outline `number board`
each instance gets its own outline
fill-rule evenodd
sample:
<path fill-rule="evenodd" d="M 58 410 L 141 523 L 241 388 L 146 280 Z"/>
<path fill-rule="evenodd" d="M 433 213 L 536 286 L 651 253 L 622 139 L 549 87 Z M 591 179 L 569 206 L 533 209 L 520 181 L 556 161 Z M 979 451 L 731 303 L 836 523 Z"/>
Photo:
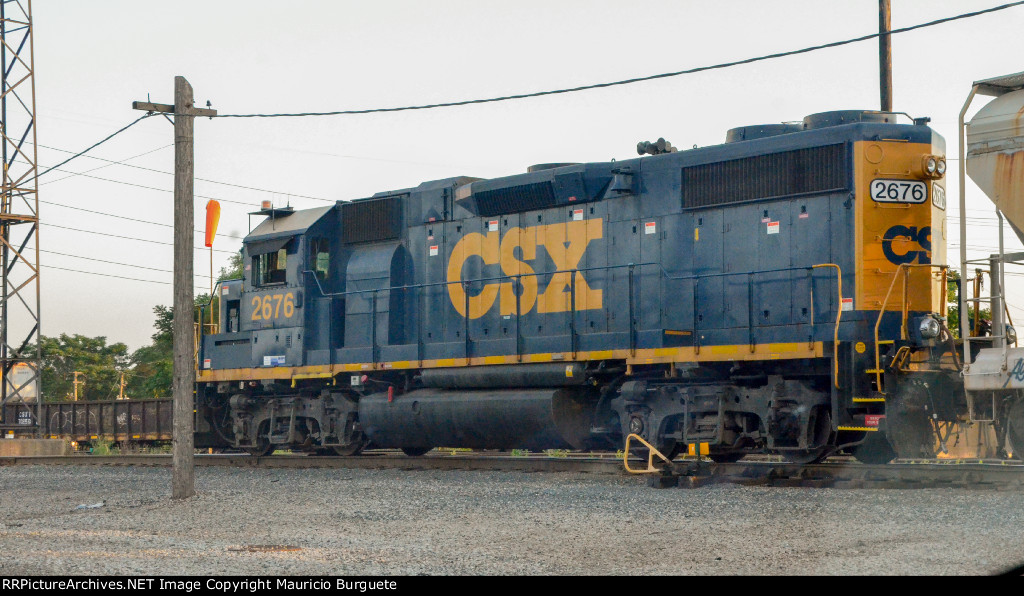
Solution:
<path fill-rule="evenodd" d="M 921 181 L 909 180 L 876 179 L 871 182 L 870 189 L 871 198 L 876 202 L 920 204 L 926 202 L 928 198 L 927 184 Z"/>
<path fill-rule="evenodd" d="M 280 318 L 290 319 L 295 313 L 296 305 L 295 295 L 291 292 L 287 292 L 252 296 L 251 301 L 252 310 L 251 321 L 271 321 Z"/>
<path fill-rule="evenodd" d="M 933 204 L 940 209 L 945 210 L 946 208 L 946 197 L 944 188 L 937 183 L 933 183 L 932 193 L 933 195 Z"/>

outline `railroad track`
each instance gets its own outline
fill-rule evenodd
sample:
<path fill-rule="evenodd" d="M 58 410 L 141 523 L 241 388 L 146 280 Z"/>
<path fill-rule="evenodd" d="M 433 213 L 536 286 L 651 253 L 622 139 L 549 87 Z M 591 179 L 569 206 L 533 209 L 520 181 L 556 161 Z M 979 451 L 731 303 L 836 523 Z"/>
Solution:
<path fill-rule="evenodd" d="M 1024 462 L 985 460 L 952 460 L 901 462 L 885 465 L 865 465 L 843 458 L 835 458 L 819 464 L 801 465 L 764 459 L 727 464 L 702 463 L 698 466 L 693 458 L 676 460 L 673 471 L 646 477 L 650 485 L 659 488 L 675 487 L 694 488 L 714 483 L 790 487 L 869 488 L 966 488 L 980 490 L 1024 490 Z M 316 468 L 426 470 L 461 470 L 562 473 L 581 473 L 626 476 L 621 459 L 612 454 L 601 455 L 587 454 L 510 456 L 506 454 L 474 454 L 438 452 L 414 459 L 395 452 L 372 452 L 356 457 L 294 455 L 275 455 L 261 458 L 240 454 L 197 455 L 195 461 L 197 467 L 246 467 L 288 469 Z M 128 455 L 106 456 L 75 455 L 71 456 L 0 457 L 0 466 L 41 465 L 171 467 L 171 455 Z M 644 464 L 638 459 L 632 466 L 640 467 Z"/>

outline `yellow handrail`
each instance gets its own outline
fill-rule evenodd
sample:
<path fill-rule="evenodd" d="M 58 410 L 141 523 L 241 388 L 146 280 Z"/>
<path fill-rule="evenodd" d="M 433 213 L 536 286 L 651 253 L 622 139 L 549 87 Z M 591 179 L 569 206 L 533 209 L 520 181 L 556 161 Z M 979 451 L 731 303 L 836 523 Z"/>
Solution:
<path fill-rule="evenodd" d="M 646 440 L 636 434 L 631 434 L 627 436 L 624 448 L 623 460 L 624 466 L 627 472 L 633 474 L 646 474 L 660 472 L 662 468 L 654 467 L 654 457 L 656 456 L 670 465 L 672 461 L 668 458 Z M 647 470 L 636 470 L 630 467 L 629 463 L 630 449 L 630 442 L 634 438 L 648 448 Z"/>
<path fill-rule="evenodd" d="M 813 265 L 811 269 L 824 268 L 835 268 L 837 272 L 837 291 L 839 302 L 834 332 L 834 383 L 837 389 L 840 387 L 838 377 L 839 366 L 838 353 L 838 339 L 841 316 L 843 306 L 842 287 L 842 273 L 839 265 L 832 263 Z M 812 294 L 812 310 L 813 308 L 813 292 Z M 812 311 L 812 321 L 813 319 L 813 309 Z"/>
<path fill-rule="evenodd" d="M 885 298 L 882 302 L 874 330 L 875 372 L 878 391 L 882 392 L 882 373 L 879 342 L 879 327 L 893 289 L 902 272 L 904 276 L 903 293 L 901 308 L 901 339 L 905 340 L 907 336 L 906 324 L 909 311 L 909 300 L 908 296 L 909 278 L 911 268 L 917 268 L 926 267 L 930 269 L 935 268 L 941 269 L 943 274 L 942 299 L 942 314 L 946 315 L 946 272 L 948 265 L 916 263 L 906 263 L 898 265 Z"/>

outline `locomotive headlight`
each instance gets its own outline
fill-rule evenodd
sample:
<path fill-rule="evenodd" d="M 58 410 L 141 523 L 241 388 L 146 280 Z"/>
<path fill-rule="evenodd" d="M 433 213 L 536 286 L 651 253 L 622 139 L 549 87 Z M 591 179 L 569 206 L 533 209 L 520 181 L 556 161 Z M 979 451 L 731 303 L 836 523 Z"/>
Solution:
<path fill-rule="evenodd" d="M 929 179 L 937 179 L 942 177 L 946 170 L 945 158 L 937 155 L 927 154 L 921 156 L 920 169 L 915 172 L 919 175 Z"/>
<path fill-rule="evenodd" d="M 931 339 L 937 337 L 940 332 L 940 327 L 939 322 L 935 319 L 930 317 L 922 318 L 919 328 L 920 334 L 923 339 Z"/>

